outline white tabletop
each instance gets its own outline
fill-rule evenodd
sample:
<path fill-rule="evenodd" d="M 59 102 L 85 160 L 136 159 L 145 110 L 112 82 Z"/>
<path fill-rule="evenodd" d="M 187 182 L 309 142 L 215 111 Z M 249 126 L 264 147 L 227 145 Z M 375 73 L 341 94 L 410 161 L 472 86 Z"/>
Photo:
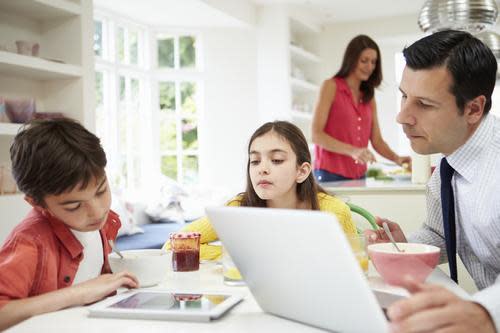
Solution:
<path fill-rule="evenodd" d="M 133 332 L 173 332 L 177 333 L 190 332 L 218 332 L 222 333 L 249 332 L 323 332 L 323 331 L 306 325 L 267 314 L 262 311 L 249 291 L 247 287 L 231 287 L 223 284 L 222 271 L 221 266 L 214 263 L 203 263 L 198 272 L 169 273 L 165 282 L 153 288 L 158 289 L 174 289 L 196 292 L 214 292 L 221 291 L 242 293 L 246 295 L 244 300 L 223 317 L 209 323 L 203 323 L 168 321 L 154 321 L 121 319 L 89 318 L 87 307 L 77 307 L 37 316 L 27 320 L 13 327 L 5 332 L 69 332 L 73 333 L 86 332 L 101 332 L 105 333 L 116 332 L 124 333 Z M 403 289 L 389 286 L 385 284 L 374 270 L 370 266 L 369 283 L 378 296 L 382 293 L 383 302 L 408 293 Z M 463 297 L 469 297 L 459 286 L 455 284 L 440 270 L 436 269 L 427 281 L 443 285 Z"/>

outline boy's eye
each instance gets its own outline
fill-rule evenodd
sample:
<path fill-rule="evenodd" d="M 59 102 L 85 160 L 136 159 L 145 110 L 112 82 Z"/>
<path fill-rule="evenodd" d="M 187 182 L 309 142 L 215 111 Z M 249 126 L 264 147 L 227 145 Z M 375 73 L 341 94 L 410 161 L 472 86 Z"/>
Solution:
<path fill-rule="evenodd" d="M 104 188 L 104 189 L 96 193 L 97 196 L 99 197 L 106 193 L 107 191 L 107 187 Z"/>
<path fill-rule="evenodd" d="M 81 206 L 80 202 L 79 204 L 76 205 L 76 206 L 69 208 L 65 208 L 66 211 L 72 212 L 78 210 Z"/>

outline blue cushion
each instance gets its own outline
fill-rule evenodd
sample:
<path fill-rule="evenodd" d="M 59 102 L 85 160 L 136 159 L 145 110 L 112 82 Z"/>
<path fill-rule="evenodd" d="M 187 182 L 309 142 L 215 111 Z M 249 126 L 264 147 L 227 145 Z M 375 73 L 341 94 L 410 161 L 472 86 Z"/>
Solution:
<path fill-rule="evenodd" d="M 152 224 L 147 224 L 139 226 L 145 231 L 141 234 L 127 235 L 117 237 L 116 244 L 119 250 L 142 249 L 160 249 L 169 237 L 170 233 L 178 231 L 183 225 L 176 223 L 156 223 Z"/>

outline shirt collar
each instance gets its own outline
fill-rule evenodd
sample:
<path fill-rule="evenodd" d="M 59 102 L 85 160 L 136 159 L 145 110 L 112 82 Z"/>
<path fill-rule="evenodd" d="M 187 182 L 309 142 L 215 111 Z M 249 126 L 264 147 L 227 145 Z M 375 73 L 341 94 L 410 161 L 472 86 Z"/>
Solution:
<path fill-rule="evenodd" d="M 48 220 L 54 233 L 61 243 L 66 249 L 70 254 L 73 259 L 77 257 L 83 253 L 83 247 L 81 244 L 73 234 L 68 226 L 61 221 L 55 217 L 51 215 L 38 212 L 41 214 Z"/>
<path fill-rule="evenodd" d="M 477 174 L 477 169 L 480 159 L 477 157 L 482 153 L 492 140 L 492 132 L 494 124 L 493 116 L 488 114 L 483 117 L 479 126 L 470 138 L 460 147 L 454 152 L 447 157 L 447 160 L 450 165 L 457 172 L 468 181 L 471 182 Z"/>

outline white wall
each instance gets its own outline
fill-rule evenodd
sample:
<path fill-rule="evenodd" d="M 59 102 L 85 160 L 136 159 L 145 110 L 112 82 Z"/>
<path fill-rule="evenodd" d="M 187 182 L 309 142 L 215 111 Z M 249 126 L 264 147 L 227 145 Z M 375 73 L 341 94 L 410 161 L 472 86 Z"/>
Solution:
<path fill-rule="evenodd" d="M 384 79 L 376 94 L 378 117 L 383 136 L 393 150 L 401 154 L 409 154 L 407 142 L 400 142 L 398 137 L 401 130 L 395 119 L 396 115 L 399 110 L 397 103 L 397 97 L 399 84 L 396 80 L 395 73 L 395 52 L 401 52 L 405 45 L 409 45 L 424 35 L 418 28 L 416 15 L 406 15 L 397 17 L 332 24 L 324 27 L 320 52 L 320 56 L 324 60 L 323 69 L 325 79 L 334 75 L 340 67 L 344 51 L 349 41 L 358 34 L 366 34 L 375 40 L 379 46 L 381 53 L 383 75 Z"/>
<path fill-rule="evenodd" d="M 258 125 L 257 94 L 257 49 L 256 34 L 253 29 L 219 28 L 203 30 L 203 39 L 205 71 L 204 76 L 205 108 L 203 116 L 203 127 L 200 131 L 200 142 L 203 146 L 201 159 L 204 164 L 201 168 L 201 178 L 205 180 L 203 185 L 217 188 L 225 187 L 236 193 L 244 190 L 246 175 L 246 147 L 250 136 Z"/>

